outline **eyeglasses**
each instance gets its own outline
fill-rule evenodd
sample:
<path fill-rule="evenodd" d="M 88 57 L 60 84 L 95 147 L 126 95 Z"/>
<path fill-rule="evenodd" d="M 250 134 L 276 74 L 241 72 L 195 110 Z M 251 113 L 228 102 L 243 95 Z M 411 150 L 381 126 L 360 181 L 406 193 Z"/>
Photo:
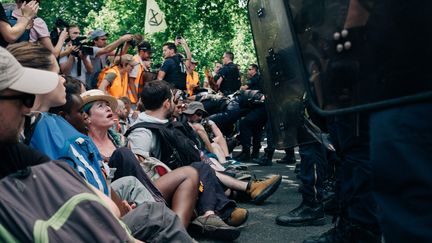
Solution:
<path fill-rule="evenodd" d="M 194 114 L 201 117 L 204 115 L 204 112 L 203 112 L 199 110 L 200 111 L 198 111 Z"/>
<path fill-rule="evenodd" d="M 23 95 L 18 95 L 4 96 L 0 96 L 0 100 L 20 100 L 23 104 L 25 106 L 28 108 L 32 108 L 35 100 L 35 95 L 33 94 L 21 94 Z"/>

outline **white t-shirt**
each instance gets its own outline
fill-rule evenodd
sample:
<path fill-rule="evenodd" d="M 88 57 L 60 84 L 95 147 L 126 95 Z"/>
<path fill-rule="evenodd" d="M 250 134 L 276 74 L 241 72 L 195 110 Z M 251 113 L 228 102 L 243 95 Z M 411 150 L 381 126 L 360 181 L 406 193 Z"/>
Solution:
<path fill-rule="evenodd" d="M 77 67 L 78 69 L 78 58 L 74 56 L 74 60 L 73 65 L 71 71 L 69 75 L 81 81 L 85 84 L 87 84 L 87 71 L 85 67 L 84 63 L 81 59 L 81 75 L 78 76 Z M 59 61 L 60 64 L 67 62 L 67 61 L 69 57 L 67 56 L 63 56 L 65 57 L 61 57 Z M 88 56 L 86 58 L 90 63 L 90 57 Z M 62 49 L 62 53 L 64 50 L 64 46 Z"/>

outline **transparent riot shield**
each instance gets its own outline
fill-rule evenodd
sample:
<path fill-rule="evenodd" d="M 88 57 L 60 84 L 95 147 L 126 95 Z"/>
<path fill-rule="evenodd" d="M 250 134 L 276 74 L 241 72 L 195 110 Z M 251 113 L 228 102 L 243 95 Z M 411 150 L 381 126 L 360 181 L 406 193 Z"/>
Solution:
<path fill-rule="evenodd" d="M 303 80 L 312 105 L 321 115 L 330 115 L 383 108 L 432 99 L 432 72 L 430 72 L 430 57 L 432 53 L 432 30 L 424 25 L 432 22 L 432 1 L 421 0 L 414 3 L 400 0 L 392 1 L 364 0 L 306 0 L 260 1 L 251 0 L 249 4 L 250 17 L 259 59 L 263 60 L 264 52 L 268 51 L 268 46 L 274 45 L 274 39 L 286 46 L 290 61 L 283 64 L 292 76 L 287 79 L 292 87 L 291 79 Z M 301 61 L 304 71 L 298 71 L 296 58 Z"/>
<path fill-rule="evenodd" d="M 303 65 L 299 57 L 300 53 L 294 41 L 293 28 L 290 23 L 285 1 L 281 0 L 250 0 L 248 6 L 249 16 L 260 69 L 263 89 L 266 96 L 266 106 L 273 133 L 273 137 L 276 148 L 280 149 L 292 147 L 302 143 L 313 141 L 313 137 L 309 135 L 304 126 L 304 112 L 305 108 L 303 99 L 305 92 L 303 80 L 305 76 Z"/>

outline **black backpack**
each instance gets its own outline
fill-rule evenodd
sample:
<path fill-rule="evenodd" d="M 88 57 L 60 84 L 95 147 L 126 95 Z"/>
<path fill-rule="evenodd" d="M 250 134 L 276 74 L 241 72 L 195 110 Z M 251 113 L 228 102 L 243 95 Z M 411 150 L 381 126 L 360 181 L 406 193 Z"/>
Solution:
<path fill-rule="evenodd" d="M 11 10 L 6 10 L 5 12 L 6 18 L 11 26 L 15 26 L 17 22 L 17 18 L 15 18 L 12 14 L 13 11 Z M 15 43 L 24 42 L 28 42 L 30 39 L 30 30 L 28 29 L 26 29 L 22 35 L 15 41 Z"/>
<path fill-rule="evenodd" d="M 126 137 L 134 130 L 138 128 L 145 128 L 150 130 L 160 138 L 161 156 L 159 160 L 166 164 L 169 168 L 174 169 L 191 164 L 191 163 L 201 161 L 200 152 L 197 148 L 197 142 L 187 128 L 180 122 L 157 123 L 141 122 L 134 125 L 127 130 L 125 134 Z"/>

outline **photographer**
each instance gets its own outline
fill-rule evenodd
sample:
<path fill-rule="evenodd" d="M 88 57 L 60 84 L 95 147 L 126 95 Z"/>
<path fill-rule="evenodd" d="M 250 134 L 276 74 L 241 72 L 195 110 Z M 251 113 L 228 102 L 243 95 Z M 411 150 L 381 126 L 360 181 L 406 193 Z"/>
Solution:
<path fill-rule="evenodd" d="M 102 69 L 106 66 L 107 62 L 107 57 L 115 55 L 114 51 L 122 44 L 130 41 L 133 39 L 133 35 L 129 34 L 125 34 L 111 44 L 107 45 L 107 40 L 108 34 L 101 29 L 97 29 L 92 31 L 89 38 L 92 43 L 93 47 L 93 53 L 90 57 L 93 67 L 93 71 L 91 76 L 92 82 L 92 88 L 97 88 L 97 83 L 98 77 Z"/>
<path fill-rule="evenodd" d="M 67 44 L 65 48 L 63 48 L 62 56 L 59 61 L 62 73 L 73 77 L 80 80 L 88 88 L 90 87 L 87 81 L 87 76 L 93 72 L 93 66 L 87 53 L 83 52 L 82 45 L 80 41 L 84 37 L 80 37 L 80 28 L 76 25 L 71 25 L 68 29 L 70 40 Z"/>
<path fill-rule="evenodd" d="M 63 45 L 67 37 L 67 33 L 65 29 L 60 33 L 58 42 L 54 47 L 50 38 L 50 32 L 44 20 L 39 17 L 33 18 L 33 23 L 29 33 L 29 42 L 36 42 L 38 41 L 46 48 L 58 58 L 60 53 Z M 25 0 L 15 0 L 17 7 L 13 12 L 12 16 L 18 19 L 23 18 L 27 16 L 25 12 L 22 8 L 28 7 L 31 1 Z M 40 0 L 36 2 L 40 2 Z"/>

